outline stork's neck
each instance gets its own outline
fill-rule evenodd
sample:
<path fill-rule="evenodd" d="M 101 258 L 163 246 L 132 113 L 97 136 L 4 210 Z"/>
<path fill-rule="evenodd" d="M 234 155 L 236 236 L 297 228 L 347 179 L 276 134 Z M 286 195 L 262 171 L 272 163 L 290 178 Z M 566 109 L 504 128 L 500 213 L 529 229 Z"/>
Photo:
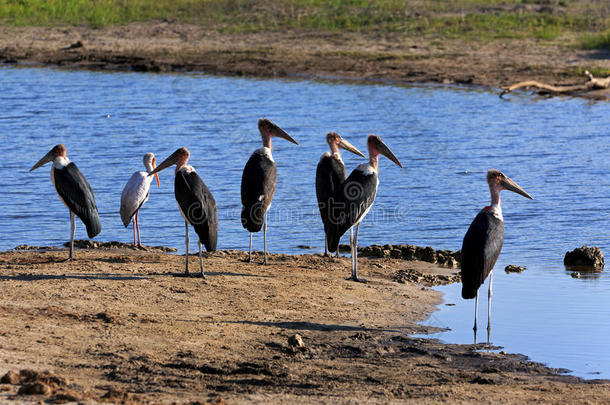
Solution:
<path fill-rule="evenodd" d="M 272 144 L 271 137 L 270 135 L 266 133 L 262 133 L 263 146 L 269 149 L 270 151 L 272 148 Z"/>
<path fill-rule="evenodd" d="M 491 207 L 498 207 L 501 211 L 501 204 L 500 191 L 502 190 L 501 186 L 497 185 L 494 185 L 490 184 L 491 203 Z"/>
<path fill-rule="evenodd" d="M 369 160 L 369 162 L 373 168 L 377 171 L 378 169 L 378 154 L 376 153 L 370 153 Z"/>
<path fill-rule="evenodd" d="M 336 155 L 340 156 L 339 148 L 337 144 L 334 142 L 330 142 L 329 145 L 331 152 L 332 155 Z"/>
<path fill-rule="evenodd" d="M 186 167 L 188 162 L 189 156 L 180 156 L 177 161 L 176 164 L 176 169 L 175 173 L 177 174 L 182 168 Z"/>
<path fill-rule="evenodd" d="M 145 166 L 147 173 L 149 173 L 153 171 L 154 169 L 152 164 L 153 163 L 148 161 L 144 163 L 145 165 Z"/>
<path fill-rule="evenodd" d="M 64 155 L 62 156 L 60 155 L 55 157 L 55 158 L 53 161 L 53 167 L 58 169 L 62 168 L 66 166 L 70 163 L 70 160 Z"/>
<path fill-rule="evenodd" d="M 378 157 L 379 153 L 373 142 L 369 141 L 367 146 L 368 146 L 369 157 L 369 161 L 372 167 L 377 171 L 378 167 Z"/>

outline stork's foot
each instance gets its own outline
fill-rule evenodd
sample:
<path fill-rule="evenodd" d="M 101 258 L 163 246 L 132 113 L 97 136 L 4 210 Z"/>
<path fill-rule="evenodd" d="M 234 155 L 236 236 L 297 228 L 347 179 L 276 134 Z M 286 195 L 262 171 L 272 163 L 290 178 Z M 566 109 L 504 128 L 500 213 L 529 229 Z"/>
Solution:
<path fill-rule="evenodd" d="M 268 266 L 268 261 L 265 259 L 262 263 L 262 265 L 266 266 L 267 264 Z"/>
<path fill-rule="evenodd" d="M 347 280 L 363 283 L 367 283 L 368 281 L 365 279 L 353 276 L 351 276 L 346 279 Z"/>
<path fill-rule="evenodd" d="M 63 260 L 59 261 L 61 262 L 65 262 L 63 263 L 70 262 L 73 260 L 74 260 L 73 257 L 68 257 L 70 258 L 67 258 Z"/>

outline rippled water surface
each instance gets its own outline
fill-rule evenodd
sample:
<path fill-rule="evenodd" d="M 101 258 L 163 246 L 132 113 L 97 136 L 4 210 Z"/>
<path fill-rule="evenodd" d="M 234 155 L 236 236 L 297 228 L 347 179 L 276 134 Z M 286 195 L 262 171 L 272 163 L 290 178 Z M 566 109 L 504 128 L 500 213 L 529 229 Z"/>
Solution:
<path fill-rule="evenodd" d="M 28 174 L 28 169 L 56 143 L 65 143 L 70 158 L 80 167 L 95 191 L 104 230 L 96 239 L 131 242 L 132 231 L 123 227 L 118 214 L 121 189 L 133 171 L 142 170 L 141 155 L 152 150 L 162 160 L 181 145 L 190 148 L 192 163 L 214 194 L 220 210 L 219 249 L 247 249 L 248 238 L 239 221 L 241 171 L 251 152 L 262 144 L 255 122 L 261 115 L 271 118 L 301 143 L 299 147 L 282 140 L 274 140 L 274 156 L 278 166 L 278 184 L 269 219 L 268 245 L 271 252 L 302 253 L 297 245 L 311 245 L 316 252 L 323 249 L 322 231 L 315 200 L 314 175 L 318 158 L 327 148 L 323 137 L 328 130 L 338 131 L 364 152 L 367 133 L 379 133 L 405 166 L 402 170 L 383 157 L 380 162 L 380 183 L 376 203 L 360 228 L 360 244 L 407 243 L 459 250 L 463 235 L 479 209 L 490 200 L 484 174 L 488 168 L 498 167 L 536 198 L 532 201 L 504 191 L 505 244 L 495 271 L 492 343 L 556 367 L 569 368 L 578 376 L 610 378 L 610 279 L 607 272 L 572 278 L 562 263 L 564 252 L 585 244 L 598 246 L 609 253 L 610 195 L 610 104 L 568 98 L 540 99 L 516 95 L 502 101 L 493 92 L 455 87 L 339 83 L 304 80 L 263 80 L 192 75 L 113 73 L 0 67 L 0 135 L 5 156 L 0 167 L 0 249 L 5 250 L 26 243 L 32 245 L 59 245 L 69 238 L 69 214 L 57 197 L 49 179 L 49 165 Z M 143 243 L 173 246 L 184 252 L 184 225 L 173 196 L 173 172 L 161 172 L 161 189 L 154 188 L 140 215 Z M 460 299 L 460 284 L 438 288 L 445 293 L 445 303 L 426 323 L 452 329 L 436 336 L 448 342 L 472 343 L 473 302 Z M 528 266 L 524 273 L 507 275 L 502 270 L 508 263 Z M 354 155 L 343 153 L 349 171 L 363 160 Z M 486 300 L 480 300 L 480 322 L 485 328 Z M 85 228 L 77 221 L 76 238 L 86 238 Z M 262 248 L 262 236 L 255 236 L 255 248 Z M 193 233 L 191 250 L 197 248 Z"/>

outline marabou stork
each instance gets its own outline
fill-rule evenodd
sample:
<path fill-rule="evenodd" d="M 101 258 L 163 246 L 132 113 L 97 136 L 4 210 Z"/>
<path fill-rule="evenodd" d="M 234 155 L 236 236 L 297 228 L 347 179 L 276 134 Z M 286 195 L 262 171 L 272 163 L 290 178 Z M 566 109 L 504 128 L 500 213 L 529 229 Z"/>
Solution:
<path fill-rule="evenodd" d="M 475 310 L 474 331 L 476 340 L 478 301 L 478 290 L 489 274 L 490 277 L 488 295 L 488 324 L 487 329 L 489 342 L 491 302 L 492 290 L 493 268 L 500 254 L 504 239 L 504 225 L 501 206 L 500 195 L 501 190 L 510 190 L 527 198 L 533 199 L 527 192 L 499 170 L 492 169 L 487 172 L 487 180 L 491 195 L 491 205 L 483 208 L 476 216 L 464 237 L 461 252 L 462 298 L 467 299 L 475 298 Z"/>
<path fill-rule="evenodd" d="M 342 235 L 354 225 L 355 229 L 353 236 L 350 240 L 352 259 L 352 275 L 348 279 L 362 282 L 366 281 L 357 277 L 357 245 L 359 225 L 370 209 L 374 201 L 378 184 L 378 155 L 382 154 L 402 168 L 401 163 L 384 143 L 378 135 L 368 135 L 367 143 L 369 155 L 369 162 L 358 166 L 341 185 L 334 197 L 335 205 L 333 216 L 336 220 L 331 222 L 327 234 L 329 251 L 334 252 L 338 249 L 339 241 Z"/>
<path fill-rule="evenodd" d="M 321 217 L 324 225 L 325 235 L 325 251 L 324 256 L 328 256 L 328 248 L 327 235 L 330 229 L 330 222 L 333 220 L 332 215 L 332 211 L 334 203 L 334 195 L 347 176 L 345 166 L 338 148 L 342 148 L 362 157 L 366 157 L 358 149 L 338 134 L 334 132 L 329 132 L 326 136 L 326 140 L 332 153 L 325 152 L 321 157 L 317 166 L 316 173 L 316 193 Z M 337 256 L 340 254 L 337 248 Z"/>
<path fill-rule="evenodd" d="M 98 213 L 92 188 L 75 164 L 68 159 L 66 155 L 66 149 L 63 144 L 59 144 L 54 147 L 31 168 L 30 172 L 39 167 L 49 162 L 53 162 L 51 169 L 51 180 L 61 201 L 67 206 L 70 212 L 71 232 L 71 236 L 69 250 L 69 260 L 73 259 L 73 251 L 75 227 L 75 213 L 82 221 L 86 227 L 89 238 L 95 237 L 101 230 L 101 224 Z"/>
<path fill-rule="evenodd" d="M 134 246 L 142 247 L 141 243 L 138 217 L 139 209 L 149 199 L 150 185 L 152 178 L 147 175 L 155 169 L 155 157 L 153 153 L 148 153 L 143 156 L 143 161 L 146 171 L 138 171 L 133 173 L 124 188 L 121 195 L 120 215 L 125 228 L 133 221 Z M 160 187 L 158 174 L 154 173 L 158 187 Z M 137 242 L 136 239 L 136 230 L 137 232 Z"/>
<path fill-rule="evenodd" d="M 248 261 L 251 262 L 252 242 L 253 232 L 259 232 L 263 226 L 264 239 L 264 259 L 263 264 L 267 265 L 266 244 L 267 213 L 275 191 L 277 175 L 276 165 L 272 155 L 272 137 L 279 137 L 298 145 L 296 141 L 281 128 L 266 118 L 261 118 L 258 122 L 258 127 L 262 137 L 263 147 L 254 151 L 244 167 L 241 184 L 241 195 L 242 207 L 241 218 L 243 227 L 250 232 L 250 237 Z"/>
<path fill-rule="evenodd" d="M 205 275 L 203 271 L 202 252 L 202 242 L 205 246 L 206 251 L 215 251 L 217 243 L 218 221 L 217 207 L 213 195 L 192 166 L 187 164 L 190 154 L 189 150 L 183 147 L 178 149 L 147 175 L 151 176 L 172 165 L 176 165 L 174 189 L 176 199 L 181 214 L 185 221 L 185 243 L 186 247 L 185 262 L 185 275 L 189 275 L 188 265 L 189 253 L 189 233 L 188 224 L 192 225 L 199 238 L 198 243 L 201 275 L 205 280 Z"/>

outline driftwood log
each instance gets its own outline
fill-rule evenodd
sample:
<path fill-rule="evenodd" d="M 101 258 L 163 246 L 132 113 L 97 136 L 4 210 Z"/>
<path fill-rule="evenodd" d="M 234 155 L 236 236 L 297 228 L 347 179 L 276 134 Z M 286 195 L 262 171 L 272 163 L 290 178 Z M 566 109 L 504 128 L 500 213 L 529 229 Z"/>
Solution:
<path fill-rule="evenodd" d="M 501 88 L 503 91 L 500 96 L 511 92 L 516 89 L 528 87 L 535 87 L 539 89 L 539 93 L 546 94 L 568 94 L 603 89 L 608 89 L 610 86 L 610 76 L 603 78 L 596 78 L 589 72 L 585 70 L 585 75 L 589 78 L 588 82 L 579 85 L 555 86 L 535 81 L 525 81 L 514 84 L 510 86 L 502 86 Z"/>

